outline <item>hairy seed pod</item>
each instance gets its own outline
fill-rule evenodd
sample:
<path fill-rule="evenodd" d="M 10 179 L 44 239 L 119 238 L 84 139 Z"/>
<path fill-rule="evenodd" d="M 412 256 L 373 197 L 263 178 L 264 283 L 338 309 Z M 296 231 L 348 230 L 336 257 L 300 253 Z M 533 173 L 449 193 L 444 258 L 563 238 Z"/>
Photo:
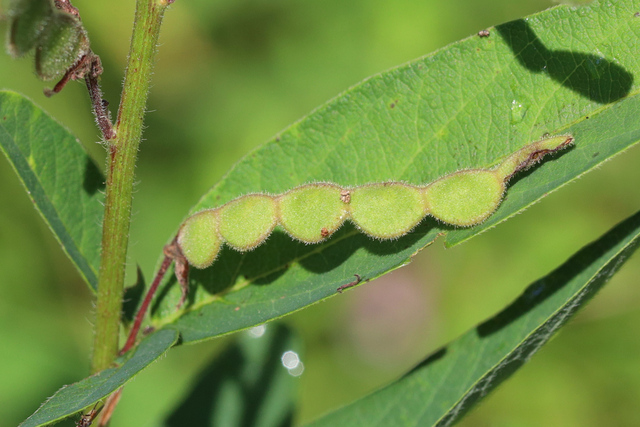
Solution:
<path fill-rule="evenodd" d="M 279 216 L 279 222 L 289 235 L 306 243 L 316 243 L 322 241 L 338 229 L 344 222 L 348 214 L 349 205 L 343 201 L 342 193 L 343 189 L 333 184 L 323 184 L 311 184 L 298 187 L 284 194 L 278 198 Z"/>
<path fill-rule="evenodd" d="M 220 208 L 219 219 L 219 231 L 221 236 L 230 246 L 239 251 L 245 251 L 250 250 L 266 240 L 277 223 L 276 203 L 272 197 L 260 194 L 253 194 L 233 200 Z"/>
<path fill-rule="evenodd" d="M 55 12 L 49 21 L 38 45 L 36 48 L 36 72 L 42 80 L 50 80 L 58 78 L 65 74 L 69 68 L 73 66 L 80 58 L 88 52 L 89 48 L 89 43 L 87 34 L 77 18 L 72 15 L 62 12 Z"/>
<path fill-rule="evenodd" d="M 187 219 L 182 226 L 179 232 L 177 241 L 181 251 L 190 264 L 198 268 L 204 268 L 212 264 L 218 254 L 223 241 L 219 234 L 218 220 L 218 210 L 206 210 L 195 214 Z"/>
<path fill-rule="evenodd" d="M 361 231 L 371 237 L 381 239 L 397 238 L 410 232 L 427 214 L 447 224 L 464 227 L 479 224 L 493 214 L 503 198 L 508 180 L 516 173 L 531 166 L 547 154 L 563 149 L 573 142 L 573 136 L 563 135 L 545 139 L 528 145 L 507 157 L 494 168 L 463 170 L 445 176 L 427 185 L 417 186 L 396 182 L 376 183 L 355 187 L 343 187 L 328 183 L 307 184 L 293 189 L 279 196 L 252 194 L 240 197 L 219 208 L 201 211 L 188 218 L 181 227 L 177 237 L 178 251 L 188 263 L 198 268 L 203 268 L 213 263 L 224 241 L 240 252 L 250 250 L 265 241 L 278 223 L 290 236 L 306 243 L 317 243 L 327 238 L 349 218 Z"/>
<path fill-rule="evenodd" d="M 493 171 L 479 170 L 466 170 L 446 176 L 425 187 L 424 192 L 426 202 L 430 214 L 437 219 L 448 224 L 459 226 L 468 226 L 482 222 L 494 212 L 500 203 L 505 189 L 504 181 L 498 178 Z"/>
<path fill-rule="evenodd" d="M 388 183 L 371 184 L 352 189 L 350 206 L 351 210 L 351 218 L 355 225 L 368 235 L 381 239 L 389 239 L 396 238 L 412 230 L 424 217 L 427 213 L 426 207 L 421 192 L 418 188 L 404 184 L 388 182 Z"/>
<path fill-rule="evenodd" d="M 8 14 L 11 19 L 11 23 L 9 31 L 7 50 L 14 57 L 20 57 L 27 53 L 37 45 L 54 12 L 53 6 L 50 0 L 21 0 L 13 2 L 10 8 Z"/>

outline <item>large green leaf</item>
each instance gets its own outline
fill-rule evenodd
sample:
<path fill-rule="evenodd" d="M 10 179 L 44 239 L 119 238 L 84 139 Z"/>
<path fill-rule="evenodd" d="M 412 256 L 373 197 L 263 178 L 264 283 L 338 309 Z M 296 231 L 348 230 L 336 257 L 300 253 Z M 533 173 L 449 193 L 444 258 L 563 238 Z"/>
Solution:
<path fill-rule="evenodd" d="M 469 238 L 507 218 L 640 140 L 640 103 L 636 81 L 640 68 L 635 48 L 640 22 L 633 14 L 640 9 L 640 0 L 625 0 L 612 5 L 598 2 L 582 7 L 559 6 L 528 18 L 491 28 L 489 37 L 473 36 L 413 62 L 371 78 L 344 93 L 285 130 L 275 138 L 244 158 L 190 211 L 214 207 L 245 193 L 262 191 L 276 194 L 306 182 L 325 181 L 354 185 L 391 180 L 426 183 L 458 169 L 493 166 L 501 158 L 546 134 L 573 133 L 577 145 L 514 179 L 500 208 L 487 222 L 469 229 L 454 229 L 427 219 L 408 236 L 392 241 L 374 241 L 362 235 L 351 225 L 345 226 L 323 245 L 303 245 L 277 230 L 264 245 L 244 255 L 226 248 L 211 268 L 192 271 L 190 300 L 182 312 L 174 310 L 180 292 L 173 279 L 167 282 L 155 307 L 154 324 L 179 329 L 184 342 L 196 341 L 242 329 L 284 315 L 336 294 L 336 289 L 360 276 L 365 282 L 408 263 L 413 255 L 443 233 L 450 246 Z"/>
<path fill-rule="evenodd" d="M 636 250 L 640 242 L 640 211 L 578 252 L 553 272 L 529 286 L 521 296 L 501 312 L 433 354 L 396 382 L 311 424 L 318 427 L 326 426 L 447 426 L 460 419 L 468 410 L 524 364 L 561 327 L 600 290 Z"/>
<path fill-rule="evenodd" d="M 93 161 L 76 138 L 66 129 L 29 100 L 18 94 L 0 90 L 0 148 L 11 164 L 25 187 L 29 196 L 80 273 L 93 290 L 97 290 L 97 272 L 99 267 L 101 228 L 103 213 L 103 195 L 104 179 Z"/>
<path fill-rule="evenodd" d="M 20 427 L 33 427 L 50 424 L 72 415 L 95 404 L 117 390 L 147 366 L 160 357 L 173 345 L 177 342 L 178 338 L 176 331 L 168 330 L 163 330 L 154 333 L 142 341 L 135 351 L 118 368 L 111 368 L 73 384 L 63 387 L 44 403 L 39 409 L 20 425 Z"/>
<path fill-rule="evenodd" d="M 632 255 L 640 242 L 640 211 L 577 253 L 553 272 L 529 286 L 519 298 L 501 312 L 430 356 L 398 381 L 317 421 L 313 425 L 352 425 L 357 426 L 394 425 L 450 425 L 461 417 L 475 404 L 523 365 L 542 345 L 601 289 Z M 215 363 L 186 400 L 166 422 L 168 426 L 190 417 L 201 424 L 212 421 L 213 412 L 198 412 L 216 405 L 233 400 L 233 405 L 216 409 L 215 416 L 222 416 L 224 421 L 237 420 L 240 408 L 257 410 L 265 416 L 259 421 L 288 419 L 288 401 L 291 385 L 281 378 L 264 378 L 267 374 L 274 375 L 275 355 L 297 346 L 285 334 L 278 332 L 262 343 L 243 343 L 229 350 Z M 177 331 L 167 329 L 156 332 L 142 341 L 133 354 L 121 367 L 107 370 L 60 390 L 20 427 L 45 425 L 78 412 L 115 391 L 171 347 L 178 340 Z"/>
<path fill-rule="evenodd" d="M 277 323 L 259 327 L 239 336 L 238 340 L 212 361 L 203 372 L 199 372 L 197 382 L 182 402 L 171 413 L 162 424 L 168 427 L 199 426 L 233 427 L 237 426 L 252 427 L 284 427 L 292 423 L 298 379 L 294 376 L 302 373 L 303 367 L 300 361 L 300 342 L 288 328 Z M 296 363 L 285 366 L 282 358 Z"/>

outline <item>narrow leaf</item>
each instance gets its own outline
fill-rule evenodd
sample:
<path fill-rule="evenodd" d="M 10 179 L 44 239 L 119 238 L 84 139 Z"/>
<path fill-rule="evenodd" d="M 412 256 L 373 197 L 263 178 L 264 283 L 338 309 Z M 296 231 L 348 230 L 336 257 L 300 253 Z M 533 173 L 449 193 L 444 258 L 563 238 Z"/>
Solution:
<path fill-rule="evenodd" d="M 92 290 L 97 290 L 97 272 L 99 267 L 101 228 L 103 213 L 102 207 L 104 180 L 100 171 L 79 142 L 71 133 L 28 99 L 16 93 L 0 90 L 0 147 L 19 177 L 36 208 L 40 213 L 69 257 Z"/>
<path fill-rule="evenodd" d="M 490 37 L 474 36 L 446 47 L 430 55 L 368 79 L 308 115 L 239 162 L 224 179 L 203 196 L 192 212 L 221 205 L 240 195 L 255 192 L 280 193 L 304 183 L 322 181 L 353 185 L 392 180 L 423 184 L 460 169 L 490 167 L 509 154 L 547 134 L 574 134 L 576 146 L 515 177 L 499 210 L 483 224 L 468 229 L 444 226 L 427 217 L 412 233 L 394 241 L 373 241 L 348 224 L 321 245 L 307 245 L 294 241 L 277 229 L 261 247 L 242 254 L 225 247 L 213 266 L 204 270 L 192 269 L 190 300 L 182 312 L 174 311 L 180 292 L 173 279 L 167 283 L 155 307 L 154 324 L 159 327 L 168 323 L 179 330 L 185 342 L 198 341 L 265 322 L 337 294 L 337 288 L 360 277 L 363 283 L 408 263 L 413 255 L 442 234 L 449 245 L 461 242 L 511 216 L 640 140 L 640 100 L 637 83 L 640 70 L 635 46 L 640 28 L 640 20 L 633 15 L 640 7 L 640 0 L 623 0 L 614 4 L 595 2 L 583 7 L 559 6 L 524 19 L 489 29 Z"/>
<path fill-rule="evenodd" d="M 65 386 L 58 391 L 42 405 L 39 409 L 20 425 L 20 427 L 33 427 L 50 424 L 72 415 L 94 404 L 117 390 L 147 366 L 160 357 L 173 345 L 177 342 L 178 336 L 177 332 L 168 329 L 153 333 L 139 344 L 132 356 L 119 367 L 108 369 L 71 385 Z"/>
<path fill-rule="evenodd" d="M 583 248 L 557 269 L 528 287 L 522 295 L 503 311 L 431 355 L 405 376 L 394 383 L 310 424 L 315 427 L 343 425 L 356 426 L 448 426 L 457 421 L 473 406 L 521 367 L 580 309 L 601 289 L 637 249 L 640 242 L 640 211 L 612 229 L 596 241 Z"/>
<path fill-rule="evenodd" d="M 257 327 L 239 336 L 237 341 L 212 361 L 210 365 L 197 376 L 198 380 L 187 396 L 163 423 L 166 427 L 193 426 L 201 426 L 232 427 L 236 426 L 253 427 L 284 427 L 292 424 L 297 379 L 293 376 L 302 373 L 303 366 L 300 361 L 300 344 L 289 329 L 282 325 L 276 323 Z M 283 363 L 293 363 L 286 368 Z"/>

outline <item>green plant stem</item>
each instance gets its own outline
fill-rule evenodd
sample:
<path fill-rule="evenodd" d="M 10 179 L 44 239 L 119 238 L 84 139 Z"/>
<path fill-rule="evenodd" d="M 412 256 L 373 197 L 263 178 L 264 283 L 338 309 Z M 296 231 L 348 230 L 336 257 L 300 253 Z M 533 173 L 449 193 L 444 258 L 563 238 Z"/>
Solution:
<path fill-rule="evenodd" d="M 92 373 L 106 369 L 112 364 L 118 352 L 118 342 L 121 317 L 126 257 L 128 244 L 135 163 L 143 129 L 143 123 L 158 39 L 164 11 L 170 0 L 137 0 L 136 10 L 128 62 L 120 106 L 116 123 L 116 137 L 109 142 L 109 152 L 107 168 L 107 184 L 103 230 L 101 263 L 96 308 L 96 317 L 92 364 Z"/>

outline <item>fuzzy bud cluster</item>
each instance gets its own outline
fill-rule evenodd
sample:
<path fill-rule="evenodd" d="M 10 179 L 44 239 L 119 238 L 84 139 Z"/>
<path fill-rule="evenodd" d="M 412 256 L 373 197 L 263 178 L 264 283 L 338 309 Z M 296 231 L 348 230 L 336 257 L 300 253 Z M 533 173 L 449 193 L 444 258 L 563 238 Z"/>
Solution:
<path fill-rule="evenodd" d="M 53 80 L 61 77 L 90 51 L 88 35 L 77 15 L 57 8 L 51 0 L 13 0 L 8 15 L 10 20 L 7 50 L 13 57 L 20 57 L 35 49 L 36 74 L 43 80 Z"/>

